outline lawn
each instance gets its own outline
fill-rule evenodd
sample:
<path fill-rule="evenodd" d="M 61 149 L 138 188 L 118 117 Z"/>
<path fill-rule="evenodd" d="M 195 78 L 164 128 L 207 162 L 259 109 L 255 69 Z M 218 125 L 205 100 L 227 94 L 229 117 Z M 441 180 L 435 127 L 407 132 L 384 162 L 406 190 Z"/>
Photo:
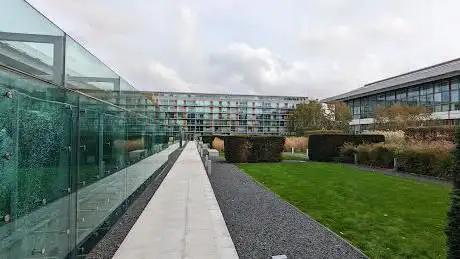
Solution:
<path fill-rule="evenodd" d="M 396 176 L 390 176 L 358 169 L 344 165 L 325 163 L 306 162 L 301 163 L 238 164 L 239 167 L 258 182 L 272 190 L 284 199 L 349 241 L 372 258 L 446 258 L 446 237 L 444 233 L 446 222 L 446 215 L 448 208 L 450 187 L 432 183 L 421 182 Z"/>

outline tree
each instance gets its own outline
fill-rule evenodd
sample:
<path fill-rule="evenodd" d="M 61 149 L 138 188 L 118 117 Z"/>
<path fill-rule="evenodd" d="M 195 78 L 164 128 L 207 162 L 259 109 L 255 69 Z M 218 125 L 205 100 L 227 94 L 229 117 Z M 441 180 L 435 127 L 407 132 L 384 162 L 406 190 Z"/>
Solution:
<path fill-rule="evenodd" d="M 304 103 L 300 104 L 294 109 L 291 110 L 288 115 L 288 130 L 293 133 L 297 135 L 303 135 L 305 131 L 311 130 L 315 130 L 324 129 L 326 118 L 324 113 L 322 104 L 317 101 L 309 101 Z"/>
<path fill-rule="evenodd" d="M 352 114 L 350 109 L 346 103 L 338 101 L 334 101 L 334 102 L 327 103 L 328 110 L 327 114 L 328 118 L 328 122 L 331 124 L 327 127 L 330 129 L 336 130 L 348 131 L 350 127 L 350 123 L 352 119 Z"/>
<path fill-rule="evenodd" d="M 431 111 L 423 106 L 414 106 L 398 104 L 385 108 L 381 107 L 376 108 L 374 117 L 375 121 L 376 128 L 382 130 L 402 130 L 408 127 L 422 126 L 426 124 L 431 118 Z"/>
<path fill-rule="evenodd" d="M 457 129 L 455 137 L 457 146 L 454 152 L 454 168 L 453 172 L 454 184 L 451 194 L 451 206 L 448 212 L 448 223 L 446 232 L 447 236 L 448 252 L 448 258 L 452 259 L 456 258 L 460 258 L 460 129 Z"/>
<path fill-rule="evenodd" d="M 321 103 L 316 100 L 310 101 L 298 105 L 295 109 L 291 110 L 288 116 L 288 128 L 289 132 L 299 135 L 304 135 L 305 131 L 322 130 L 347 130 L 352 117 L 351 112 L 347 105 L 342 102 L 333 102 L 326 104 Z"/>

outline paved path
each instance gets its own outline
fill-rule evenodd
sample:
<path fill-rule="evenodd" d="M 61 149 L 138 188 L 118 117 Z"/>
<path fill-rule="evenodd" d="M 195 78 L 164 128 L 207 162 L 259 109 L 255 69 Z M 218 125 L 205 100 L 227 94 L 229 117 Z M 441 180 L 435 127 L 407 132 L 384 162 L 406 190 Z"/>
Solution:
<path fill-rule="evenodd" d="M 132 258 L 140 259 L 145 258 L 194 258 L 198 259 L 215 258 L 238 258 L 237 254 L 212 189 L 194 142 L 189 142 L 155 194 L 117 251 L 113 258 L 119 259 Z"/>
<path fill-rule="evenodd" d="M 363 254 L 320 224 L 281 199 L 275 194 L 256 183 L 246 174 L 238 169 L 235 165 L 223 162 L 217 161 L 212 164 L 211 182 L 232 238 L 240 258 L 270 258 L 277 255 L 285 255 L 289 258 L 366 258 Z"/>

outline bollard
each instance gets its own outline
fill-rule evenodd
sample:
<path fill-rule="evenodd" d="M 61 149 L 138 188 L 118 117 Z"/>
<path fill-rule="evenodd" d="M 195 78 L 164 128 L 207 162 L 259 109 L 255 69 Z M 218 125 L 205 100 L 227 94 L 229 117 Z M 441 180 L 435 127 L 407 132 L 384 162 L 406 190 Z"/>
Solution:
<path fill-rule="evenodd" d="M 354 164 L 357 165 L 358 163 L 358 154 L 356 153 L 354 153 Z"/>
<path fill-rule="evenodd" d="M 306 149 L 306 152 L 305 156 L 306 160 L 309 160 L 309 156 L 308 149 Z"/>
<path fill-rule="evenodd" d="M 291 147 L 291 154 L 294 154 L 294 147 Z"/>
<path fill-rule="evenodd" d="M 211 175 L 211 160 L 207 160 L 207 169 L 208 175 Z"/>
<path fill-rule="evenodd" d="M 394 157 L 393 166 L 393 170 L 396 171 L 398 170 L 397 159 L 398 158 Z"/>

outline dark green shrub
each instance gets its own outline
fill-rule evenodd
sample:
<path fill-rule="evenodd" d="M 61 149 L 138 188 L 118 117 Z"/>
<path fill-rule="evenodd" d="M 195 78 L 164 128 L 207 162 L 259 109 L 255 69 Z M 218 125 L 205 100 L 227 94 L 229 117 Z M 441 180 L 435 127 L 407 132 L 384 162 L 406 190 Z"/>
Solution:
<path fill-rule="evenodd" d="M 202 137 L 202 141 L 204 144 L 208 144 L 208 146 L 211 146 L 212 144 L 213 139 L 214 141 L 215 136 L 202 136 L 201 139 Z"/>
<path fill-rule="evenodd" d="M 282 159 L 281 155 L 283 150 L 285 138 L 284 137 L 272 136 L 226 136 L 224 139 L 224 145 L 225 159 L 229 162 L 233 163 L 240 162 L 278 162 Z"/>
<path fill-rule="evenodd" d="M 339 134 L 319 134 L 315 135 L 310 135 L 309 138 L 308 148 L 309 152 L 309 159 L 315 161 L 333 161 L 337 159 L 340 155 L 340 148 L 346 143 L 351 143 L 355 145 L 363 144 L 368 143 L 375 143 L 384 142 L 385 140 L 384 135 L 361 135 Z"/>
<path fill-rule="evenodd" d="M 425 149 L 424 150 L 413 148 L 405 148 L 399 151 L 397 156 L 398 164 L 398 170 L 404 172 L 417 174 L 449 179 L 452 177 L 453 163 L 452 155 L 449 153 L 443 153 L 437 150 Z"/>
<path fill-rule="evenodd" d="M 448 223 L 446 232 L 447 236 L 448 252 L 448 258 L 452 259 L 456 258 L 460 258 L 460 144 L 460 131 L 458 128 L 455 133 L 455 137 L 457 145 L 454 151 L 454 163 L 453 176 L 454 184 L 453 189 L 451 195 L 451 206 L 448 212 Z"/>
<path fill-rule="evenodd" d="M 395 148 L 391 145 L 381 143 L 371 144 L 367 144 L 356 146 L 352 144 L 347 143 L 340 149 L 340 153 L 338 161 L 345 163 L 354 163 L 354 154 L 356 153 L 358 156 L 358 163 L 361 164 L 385 168 L 392 168 L 393 166 L 394 152 Z"/>

